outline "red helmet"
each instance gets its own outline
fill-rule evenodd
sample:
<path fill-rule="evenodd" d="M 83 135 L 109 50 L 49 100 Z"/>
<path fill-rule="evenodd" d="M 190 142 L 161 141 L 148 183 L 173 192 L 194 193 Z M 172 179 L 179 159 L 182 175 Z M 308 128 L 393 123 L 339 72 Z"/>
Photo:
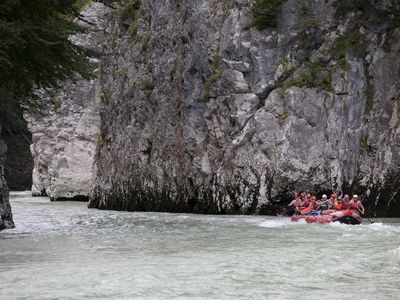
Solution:
<path fill-rule="evenodd" d="M 312 200 L 316 200 L 317 199 L 316 196 L 312 196 Z"/>
<path fill-rule="evenodd" d="M 313 196 L 311 194 L 307 194 L 307 197 L 310 198 Z"/>
<path fill-rule="evenodd" d="M 334 199 L 336 198 L 336 194 L 334 193 L 333 195 L 332 193 L 330 197 Z"/>
<path fill-rule="evenodd" d="M 349 198 L 349 196 L 350 195 L 346 194 L 345 193 L 344 198 Z"/>

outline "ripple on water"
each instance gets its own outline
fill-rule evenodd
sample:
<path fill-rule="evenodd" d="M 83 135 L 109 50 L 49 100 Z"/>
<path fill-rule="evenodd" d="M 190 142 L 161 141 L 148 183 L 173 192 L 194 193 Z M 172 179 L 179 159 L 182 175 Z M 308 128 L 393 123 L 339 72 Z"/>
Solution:
<path fill-rule="evenodd" d="M 0 289 L 0 299 L 40 299 L 44 298 L 75 299 L 105 298 L 110 299 L 263 299 L 267 298 L 288 299 L 377 299 L 392 298 L 396 293 L 392 287 L 398 286 L 400 254 L 400 227 L 398 221 L 351 226 L 337 223 L 327 224 L 307 224 L 303 221 L 296 223 L 287 218 L 240 216 L 209 216 L 185 214 L 136 213 L 93 210 L 88 210 L 85 203 L 50 203 L 47 198 L 31 198 L 29 193 L 14 193 L 10 196 L 17 226 L 15 230 L 0 232 L 0 268 L 3 280 Z"/>
<path fill-rule="evenodd" d="M 276 218 L 272 219 L 268 219 L 258 224 L 260 227 L 273 228 L 283 227 L 290 226 L 297 226 L 307 224 L 303 219 L 301 219 L 297 222 L 293 222 L 290 218 Z"/>

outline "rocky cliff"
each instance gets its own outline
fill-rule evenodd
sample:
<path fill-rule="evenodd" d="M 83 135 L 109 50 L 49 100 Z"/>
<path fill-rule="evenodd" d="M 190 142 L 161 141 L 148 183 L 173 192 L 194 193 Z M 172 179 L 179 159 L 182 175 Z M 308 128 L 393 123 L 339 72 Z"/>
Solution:
<path fill-rule="evenodd" d="M 205 0 L 161 1 L 143 1 L 138 11 L 134 5 L 127 5 L 111 13 L 105 36 L 105 57 L 101 63 L 101 129 L 96 157 L 97 172 L 90 206 L 107 209 L 216 213 L 268 213 L 288 200 L 293 190 L 307 190 L 315 192 L 356 192 L 362 195 L 370 212 L 380 215 L 400 215 L 399 172 L 400 129 L 399 117 L 400 89 L 398 80 L 400 59 L 399 7 L 396 1 L 275 1 L 278 6 L 275 26 L 259 30 L 251 10 L 250 0 Z M 270 15 L 265 7 L 264 17 Z"/>
<path fill-rule="evenodd" d="M 8 187 L 6 181 L 4 177 L 4 165 L 5 155 L 7 151 L 7 147 L 0 135 L 0 230 L 14 228 L 13 218 L 9 201 L 9 192 Z M 2 129 L 0 125 L 0 134 Z"/>
<path fill-rule="evenodd" d="M 60 90 L 44 91 L 40 92 L 47 106 L 40 111 L 26 113 L 25 117 L 28 122 L 28 127 L 32 134 L 31 152 L 34 160 L 33 181 L 32 191 L 33 195 L 47 195 L 53 200 L 64 200 L 68 199 L 87 200 L 93 181 L 93 162 L 95 154 L 97 136 L 100 123 L 98 108 L 100 89 L 99 79 L 89 80 L 81 80 L 60 83 Z M 102 4 L 93 2 L 82 11 L 80 24 L 88 29 L 86 33 L 70 36 L 74 43 L 98 53 L 102 52 L 102 32 L 108 8 Z M 93 63 L 98 65 L 98 60 L 93 57 Z M 98 68 L 95 72 L 99 72 Z"/>

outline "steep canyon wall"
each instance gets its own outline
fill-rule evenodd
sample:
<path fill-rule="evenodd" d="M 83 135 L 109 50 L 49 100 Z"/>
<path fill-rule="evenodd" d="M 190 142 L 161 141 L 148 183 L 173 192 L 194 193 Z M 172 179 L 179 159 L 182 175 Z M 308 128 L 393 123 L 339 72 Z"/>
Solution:
<path fill-rule="evenodd" d="M 307 190 L 315 192 L 357 192 L 363 196 L 370 210 L 380 215 L 399 215 L 399 99 L 399 34 L 395 3 L 387 1 L 354 8 L 351 1 L 284 1 L 276 27 L 259 30 L 250 26 L 252 18 L 249 1 L 188 0 L 184 1 L 143 1 L 139 12 L 121 15 L 114 11 L 106 31 L 106 57 L 102 62 L 101 139 L 96 157 L 97 171 L 94 190 L 90 206 L 109 209 L 199 212 L 204 213 L 269 213 L 295 190 Z"/>
<path fill-rule="evenodd" d="M 34 169 L 34 192 L 47 194 L 56 199 L 91 193 L 89 206 L 104 209 L 212 213 L 271 213 L 288 201 L 294 190 L 308 190 L 316 193 L 329 192 L 355 192 L 362 195 L 369 212 L 382 216 L 400 216 L 400 151 L 400 88 L 399 84 L 400 54 L 399 6 L 395 1 L 368 2 L 300 0 L 281 1 L 283 6 L 278 10 L 276 26 L 260 30 L 252 25 L 253 16 L 249 0 L 166 0 L 143 0 L 139 9 L 132 0 L 108 13 L 107 22 L 104 10 L 91 10 L 104 22 L 96 38 L 103 55 L 99 62 L 98 78 L 92 82 L 67 83 L 61 91 L 53 91 L 50 98 L 61 98 L 60 105 L 54 104 L 49 117 L 32 119 Z"/>
<path fill-rule="evenodd" d="M 25 113 L 25 118 L 28 122 L 28 127 L 32 134 L 31 152 L 34 160 L 32 195 L 47 195 L 53 200 L 88 200 L 89 193 L 93 183 L 93 165 L 100 123 L 99 109 L 100 85 L 98 77 L 98 58 L 92 58 L 93 62 L 96 66 L 96 79 L 90 80 L 81 79 L 60 83 L 60 89 L 49 91 L 39 91 L 46 107 L 38 111 Z M 74 43 L 89 49 L 98 54 L 102 54 L 102 31 L 105 25 L 108 8 L 101 3 L 93 2 L 82 11 L 79 23 L 87 28 L 87 32 L 70 36 Z"/>
<path fill-rule="evenodd" d="M 11 208 L 9 201 L 9 192 L 8 187 L 6 181 L 4 177 L 4 164 L 5 156 L 7 151 L 7 147 L 0 135 L 0 230 L 13 228 L 14 226 L 12 213 Z M 0 134 L 2 129 L 0 125 Z"/>

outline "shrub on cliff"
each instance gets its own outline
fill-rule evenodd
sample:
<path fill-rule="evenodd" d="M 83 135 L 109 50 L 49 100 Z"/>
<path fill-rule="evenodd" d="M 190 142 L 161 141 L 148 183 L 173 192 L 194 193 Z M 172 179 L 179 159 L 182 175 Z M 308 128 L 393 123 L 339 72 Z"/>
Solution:
<path fill-rule="evenodd" d="M 251 8 L 252 16 L 251 26 L 253 26 L 260 30 L 265 29 L 269 27 L 276 27 L 279 14 L 281 13 L 282 6 L 287 0 L 253 0 L 251 3 Z"/>

